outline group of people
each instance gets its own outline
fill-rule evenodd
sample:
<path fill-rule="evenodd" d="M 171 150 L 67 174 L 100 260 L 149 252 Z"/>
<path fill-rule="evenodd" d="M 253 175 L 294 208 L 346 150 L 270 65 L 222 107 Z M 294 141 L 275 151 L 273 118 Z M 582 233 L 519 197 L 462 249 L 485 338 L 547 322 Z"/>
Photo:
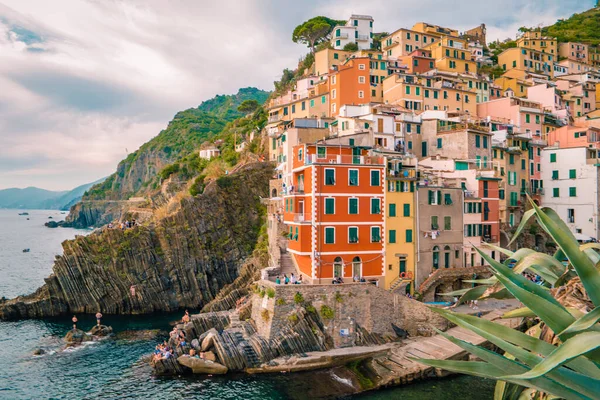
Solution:
<path fill-rule="evenodd" d="M 287 285 L 288 284 L 302 284 L 302 275 L 300 275 L 298 279 L 294 274 L 295 273 L 291 273 L 291 276 L 289 277 L 285 274 L 283 275 L 283 279 L 279 276 L 276 277 L 275 283 L 279 285 L 283 283 L 283 284 Z"/>
<path fill-rule="evenodd" d="M 95 315 L 97 321 L 97 325 L 100 326 L 101 324 L 101 320 L 103 316 L 100 312 L 97 312 Z M 78 319 L 75 314 L 72 318 L 73 328 L 74 331 L 77 330 L 77 325 Z"/>
<path fill-rule="evenodd" d="M 155 348 L 155 349 L 152 360 L 154 362 L 161 360 L 168 359 L 172 357 L 174 353 L 173 349 L 170 347 L 166 341 L 165 340 L 162 344 L 158 344 Z"/>
<path fill-rule="evenodd" d="M 119 228 L 122 230 L 127 230 L 125 229 L 133 228 L 137 224 L 135 219 L 131 219 L 133 220 L 129 220 L 122 222 L 119 224 Z M 108 224 L 108 228 L 111 229 L 118 227 L 116 226 L 118 225 L 114 224 L 112 222 Z"/>

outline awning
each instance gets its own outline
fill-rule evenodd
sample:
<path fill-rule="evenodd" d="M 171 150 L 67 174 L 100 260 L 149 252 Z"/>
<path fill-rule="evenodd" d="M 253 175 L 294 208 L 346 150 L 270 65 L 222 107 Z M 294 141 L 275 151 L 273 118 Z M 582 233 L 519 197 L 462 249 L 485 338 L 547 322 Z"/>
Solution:
<path fill-rule="evenodd" d="M 283 170 L 283 169 L 285 165 L 285 163 L 283 163 L 279 164 L 276 168 L 276 170 Z"/>
<path fill-rule="evenodd" d="M 589 242 L 594 241 L 595 241 L 595 239 L 587 235 L 579 233 L 575 233 L 574 235 L 577 241 Z"/>

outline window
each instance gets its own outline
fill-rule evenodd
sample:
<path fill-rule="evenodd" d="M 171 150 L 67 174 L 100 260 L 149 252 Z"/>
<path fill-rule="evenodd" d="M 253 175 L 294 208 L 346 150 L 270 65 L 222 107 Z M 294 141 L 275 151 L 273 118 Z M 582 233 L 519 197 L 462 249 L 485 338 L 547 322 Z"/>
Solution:
<path fill-rule="evenodd" d="M 326 227 L 324 231 L 325 231 L 325 244 L 334 244 L 335 242 L 335 228 L 333 227 Z"/>
<path fill-rule="evenodd" d="M 551 155 L 550 153 L 550 162 L 552 163 L 556 162 L 556 153 L 552 153 Z"/>
<path fill-rule="evenodd" d="M 524 170 L 526 169 L 526 161 L 525 159 L 521 159 L 521 169 Z"/>
<path fill-rule="evenodd" d="M 431 228 L 432 230 L 436 230 L 439 229 L 438 218 L 438 216 L 431 216 Z"/>
<path fill-rule="evenodd" d="M 405 242 L 408 243 L 412 243 L 413 239 L 413 231 L 411 229 L 407 229 L 405 232 Z"/>
<path fill-rule="evenodd" d="M 487 136 L 483 136 L 483 148 L 488 148 L 488 138 Z"/>
<path fill-rule="evenodd" d="M 349 227 L 348 230 L 348 242 L 352 244 L 358 243 L 358 227 Z"/>
<path fill-rule="evenodd" d="M 509 157 L 509 163 L 512 165 L 514 165 L 514 154 L 510 154 Z"/>
<path fill-rule="evenodd" d="M 499 199 L 504 200 L 505 198 L 505 190 L 503 189 L 499 189 Z"/>
<path fill-rule="evenodd" d="M 359 64 L 358 67 L 359 70 L 365 70 L 365 64 Z"/>
<path fill-rule="evenodd" d="M 388 237 L 388 241 L 391 245 L 392 244 L 396 243 L 396 230 L 389 230 Z"/>
<path fill-rule="evenodd" d="M 372 243 L 376 243 L 381 241 L 380 227 L 371 227 L 371 241 Z"/>
<path fill-rule="evenodd" d="M 403 216 L 406 217 L 410 217 L 410 204 L 404 204 L 403 207 Z"/>
<path fill-rule="evenodd" d="M 364 76 L 360 76 L 358 77 L 358 81 L 360 84 L 364 84 L 365 82 L 365 78 Z"/>
<path fill-rule="evenodd" d="M 371 170 L 370 179 L 370 185 L 373 186 L 380 186 L 380 171 L 378 170 Z"/>
<path fill-rule="evenodd" d="M 348 185 L 351 186 L 358 186 L 359 182 L 358 175 L 358 170 L 356 169 L 350 169 L 349 172 L 349 181 Z"/>
<path fill-rule="evenodd" d="M 570 169 L 569 172 L 569 179 L 576 179 L 576 170 L 574 169 Z"/>
<path fill-rule="evenodd" d="M 339 55 L 338 53 L 334 53 L 334 59 L 337 59 L 335 60 L 339 59 Z M 339 30 L 337 32 L 339 35 Z"/>
<path fill-rule="evenodd" d="M 299 149 L 298 152 L 298 161 L 302 161 L 302 149 Z"/>
<path fill-rule="evenodd" d="M 428 203 L 431 205 L 436 205 L 441 204 L 441 191 L 437 191 L 429 190 L 428 195 Z"/>
<path fill-rule="evenodd" d="M 424 96 L 425 98 L 429 98 L 430 97 L 429 95 L 429 91 L 430 90 L 426 89 L 424 91 Z"/>
<path fill-rule="evenodd" d="M 568 222 L 571 223 L 575 223 L 575 220 L 574 209 L 567 209 L 568 213 Z"/>
<path fill-rule="evenodd" d="M 371 201 L 371 214 L 378 214 L 381 212 L 380 205 L 380 199 L 376 198 L 372 198 Z"/>
<path fill-rule="evenodd" d="M 560 197 L 560 193 L 559 188 L 553 188 L 553 197 L 556 198 Z"/>
<path fill-rule="evenodd" d="M 450 230 L 452 229 L 451 216 L 445 216 L 444 219 L 444 230 Z"/>
<path fill-rule="evenodd" d="M 364 98 L 364 91 L 360 90 L 359 92 L 358 90 L 358 98 L 362 98 L 360 99 Z"/>
<path fill-rule="evenodd" d="M 406 94 L 410 94 L 411 93 L 410 86 L 406 86 L 405 88 L 405 92 Z"/>
<path fill-rule="evenodd" d="M 526 123 L 530 123 L 530 114 L 525 114 Z"/>
<path fill-rule="evenodd" d="M 481 145 L 480 140 L 481 142 L 481 137 L 479 135 L 475 135 L 475 145 L 478 149 Z"/>
<path fill-rule="evenodd" d="M 325 214 L 329 215 L 334 214 L 335 214 L 335 199 L 333 198 L 325 198 Z"/>
<path fill-rule="evenodd" d="M 349 209 L 348 213 L 353 215 L 358 214 L 358 198 L 349 198 Z"/>
<path fill-rule="evenodd" d="M 438 246 L 434 246 L 432 250 L 433 262 L 433 269 L 438 269 L 439 267 L 439 248 Z"/>
<path fill-rule="evenodd" d="M 336 40 L 335 44 L 336 42 L 336 47 L 340 47 L 341 45 L 341 41 L 340 40 Z"/>
<path fill-rule="evenodd" d="M 396 217 L 396 204 L 392 203 L 390 203 L 388 208 L 389 212 L 389 217 Z"/>
<path fill-rule="evenodd" d="M 451 198 L 451 194 L 449 193 L 445 193 L 444 196 L 444 204 L 447 205 L 452 205 L 453 203 Z"/>
<path fill-rule="evenodd" d="M 570 187 L 569 190 L 569 197 L 576 197 L 577 195 L 576 191 L 576 187 Z"/>
<path fill-rule="evenodd" d="M 416 87 L 415 89 L 415 93 L 418 97 L 420 94 L 420 87 Z"/>
<path fill-rule="evenodd" d="M 552 173 L 552 179 L 555 180 L 559 179 L 559 171 L 557 170 L 553 170 Z"/>
<path fill-rule="evenodd" d="M 326 168 L 325 171 L 325 185 L 335 185 L 335 169 Z"/>

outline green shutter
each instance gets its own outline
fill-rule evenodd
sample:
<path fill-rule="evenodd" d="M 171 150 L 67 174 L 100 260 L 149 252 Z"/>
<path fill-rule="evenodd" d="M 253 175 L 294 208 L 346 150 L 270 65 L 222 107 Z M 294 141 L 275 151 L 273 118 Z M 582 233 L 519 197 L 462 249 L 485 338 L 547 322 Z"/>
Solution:
<path fill-rule="evenodd" d="M 553 197 L 557 198 L 558 197 L 560 196 L 559 188 L 553 188 Z"/>
<path fill-rule="evenodd" d="M 349 201 L 349 214 L 358 214 L 358 199 L 356 198 L 350 198 Z"/>
<path fill-rule="evenodd" d="M 576 191 L 576 187 L 570 187 L 569 190 L 569 196 L 572 197 L 576 197 L 577 195 Z"/>
<path fill-rule="evenodd" d="M 334 244 L 335 240 L 335 228 L 325 228 L 325 243 L 328 244 Z"/>
<path fill-rule="evenodd" d="M 325 172 L 325 184 L 328 185 L 334 185 L 335 183 L 335 170 L 331 169 L 326 169 Z"/>
<path fill-rule="evenodd" d="M 441 149 L 442 147 L 442 138 L 437 138 L 437 148 Z"/>
<path fill-rule="evenodd" d="M 326 198 L 325 201 L 325 214 L 334 214 L 335 212 L 335 199 L 333 198 Z"/>
<path fill-rule="evenodd" d="M 434 192 L 431 190 L 429 190 L 428 193 L 428 204 L 430 205 L 434 203 Z"/>
<path fill-rule="evenodd" d="M 380 212 L 380 200 L 378 199 L 371 199 L 371 214 L 379 214 Z"/>
<path fill-rule="evenodd" d="M 559 171 L 557 170 L 553 170 L 552 173 L 552 179 L 555 180 L 559 179 Z"/>
<path fill-rule="evenodd" d="M 415 189 L 415 185 L 413 181 L 411 181 L 410 184 L 410 192 L 414 192 Z"/>
<path fill-rule="evenodd" d="M 480 146 L 480 141 L 481 139 L 479 135 L 475 135 L 475 145 L 478 149 Z"/>
<path fill-rule="evenodd" d="M 352 186 L 358 186 L 358 170 L 349 170 L 349 185 Z"/>
<path fill-rule="evenodd" d="M 405 217 L 410 217 L 410 204 L 404 204 L 403 211 L 404 218 Z"/>
<path fill-rule="evenodd" d="M 441 191 L 437 191 L 437 204 L 440 205 L 442 204 L 442 193 Z"/>
<path fill-rule="evenodd" d="M 406 243 L 412 243 L 413 239 L 413 231 L 409 229 L 405 231 L 406 238 Z"/>
<path fill-rule="evenodd" d="M 444 229 L 447 230 L 451 230 L 451 216 L 445 216 L 444 219 Z"/>
<path fill-rule="evenodd" d="M 380 242 L 381 240 L 380 232 L 380 228 L 378 227 L 371 227 L 371 242 Z"/>
<path fill-rule="evenodd" d="M 389 216 L 391 217 L 395 217 L 396 215 L 396 204 L 392 203 L 390 204 L 389 205 Z"/>
<path fill-rule="evenodd" d="M 556 162 L 556 153 L 552 153 L 551 155 L 550 153 L 550 162 Z"/>
<path fill-rule="evenodd" d="M 576 170 L 574 169 L 570 169 L 569 172 L 569 179 L 576 179 Z"/>
<path fill-rule="evenodd" d="M 451 194 L 449 193 L 445 193 L 444 196 L 444 204 L 447 205 L 452 205 L 453 203 L 452 204 Z"/>
<path fill-rule="evenodd" d="M 371 171 L 371 186 L 379 186 L 380 184 L 380 180 L 379 182 L 380 176 L 380 172 L 377 170 L 373 170 L 375 171 Z"/>
<path fill-rule="evenodd" d="M 389 230 L 389 234 L 388 235 L 389 239 L 389 243 L 396 243 L 396 230 Z"/>
<path fill-rule="evenodd" d="M 358 228 L 356 227 L 350 227 L 349 230 L 349 243 L 358 243 Z"/>

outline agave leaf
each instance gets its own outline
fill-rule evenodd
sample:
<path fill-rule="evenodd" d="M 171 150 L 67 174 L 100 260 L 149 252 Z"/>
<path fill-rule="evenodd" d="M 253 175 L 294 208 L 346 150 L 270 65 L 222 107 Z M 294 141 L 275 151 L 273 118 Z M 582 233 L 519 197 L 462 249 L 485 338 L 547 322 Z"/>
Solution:
<path fill-rule="evenodd" d="M 580 249 L 583 251 L 589 249 L 593 249 L 600 250 L 600 243 L 587 243 L 580 245 Z"/>
<path fill-rule="evenodd" d="M 513 256 L 514 252 L 511 251 L 495 245 L 488 243 L 483 243 L 483 245 L 499 252 L 500 253 L 504 254 L 509 257 L 509 258 Z"/>
<path fill-rule="evenodd" d="M 521 221 L 511 240 L 508 244 L 508 246 L 512 245 L 512 244 L 521 233 L 530 218 L 535 214 L 535 210 L 531 209 L 530 209 L 523 214 Z"/>
<path fill-rule="evenodd" d="M 536 317 L 537 315 L 527 307 L 523 307 L 504 313 L 502 316 L 503 319 L 517 318 L 524 317 Z"/>
<path fill-rule="evenodd" d="M 595 264 L 590 260 L 588 256 L 579 249 L 579 245 L 566 225 L 553 210 L 549 209 L 544 212 L 531 200 L 532 205 L 536 211 L 536 215 L 542 226 L 552 237 L 565 254 L 577 272 L 588 295 L 596 307 L 600 306 L 600 272 L 595 268 Z M 556 332 L 557 330 L 551 328 Z"/>
<path fill-rule="evenodd" d="M 536 252 L 528 255 L 521 259 L 519 263 L 529 263 L 533 265 L 537 265 L 546 267 L 557 277 L 561 276 L 566 271 L 566 267 L 562 263 L 551 256 L 547 254 L 543 253 Z"/>
<path fill-rule="evenodd" d="M 450 292 L 439 294 L 442 296 L 456 296 L 463 295 L 468 292 L 472 288 L 465 288 L 467 289 L 462 289 Z"/>
<path fill-rule="evenodd" d="M 501 289 L 491 293 L 481 298 L 483 300 L 492 298 L 495 299 L 507 299 L 514 298 L 514 296 L 504 287 L 501 288 Z"/>
<path fill-rule="evenodd" d="M 430 360 L 411 358 L 413 360 L 429 366 L 454 372 L 477 376 L 485 378 L 498 380 L 503 374 L 503 370 L 486 362 L 470 361 L 440 360 Z M 539 383 L 539 381 L 531 380 L 510 379 L 508 382 L 523 386 L 528 386 L 544 392 L 549 392 L 567 399 L 590 399 L 585 396 L 550 380 Z"/>
<path fill-rule="evenodd" d="M 485 279 L 465 280 L 461 281 L 464 283 L 469 283 L 485 285 L 491 285 L 497 282 L 497 280 L 496 278 L 492 276 L 492 277 Z"/>
<path fill-rule="evenodd" d="M 522 248 L 518 250 L 509 258 L 518 262 L 519 261 L 526 256 L 530 254 L 534 254 L 536 253 L 534 250 L 526 248 Z"/>
<path fill-rule="evenodd" d="M 593 263 L 597 265 L 600 261 L 600 256 L 596 250 L 590 248 L 582 249 L 580 248 L 590 259 Z M 592 243 L 595 244 L 597 243 Z M 586 245 L 581 245 L 584 246 Z"/>
<path fill-rule="evenodd" d="M 574 336 L 566 341 L 547 357 L 528 372 L 517 376 L 507 376 L 506 379 L 529 379 L 536 378 L 542 375 L 547 374 L 570 360 L 585 354 L 600 347 L 600 332 L 585 332 Z M 594 379 L 596 386 L 596 393 L 600 393 L 600 380 Z"/>
<path fill-rule="evenodd" d="M 464 303 L 468 301 L 479 299 L 485 292 L 490 286 L 482 285 L 481 286 L 477 286 L 473 288 L 468 289 L 468 290 L 459 300 L 456 305 L 459 305 Z"/>
<path fill-rule="evenodd" d="M 536 354 L 540 354 L 546 356 L 552 353 L 557 348 L 551 344 L 532 336 L 526 334 L 503 325 L 494 323 L 483 318 L 457 313 L 434 307 L 429 307 L 432 311 L 437 313 L 457 325 L 470 330 L 492 342 L 500 340 L 504 342 L 512 343 Z M 600 369 L 592 362 L 584 357 L 580 357 L 571 361 L 566 365 L 574 370 L 600 380 Z"/>
<path fill-rule="evenodd" d="M 600 307 L 596 307 L 595 309 L 578 319 L 574 322 L 567 328 L 559 334 L 562 335 L 572 333 L 576 333 L 590 328 L 596 324 L 600 319 Z"/>
<path fill-rule="evenodd" d="M 497 381 L 494 392 L 494 400 L 519 400 L 521 394 L 526 388 L 522 386 L 509 383 L 505 381 Z"/>

